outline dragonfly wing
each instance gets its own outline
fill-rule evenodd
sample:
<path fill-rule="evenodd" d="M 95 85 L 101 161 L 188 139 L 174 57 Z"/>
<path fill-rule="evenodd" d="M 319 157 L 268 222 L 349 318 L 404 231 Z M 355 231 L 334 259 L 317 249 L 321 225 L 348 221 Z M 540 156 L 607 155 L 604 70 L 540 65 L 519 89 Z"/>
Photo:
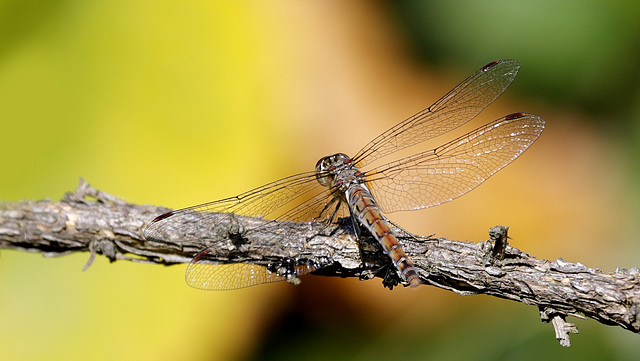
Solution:
<path fill-rule="evenodd" d="M 320 267 L 307 263 L 299 265 L 293 265 L 287 268 L 280 268 L 280 271 L 266 265 L 247 263 L 239 263 L 219 264 L 217 257 L 211 255 L 215 250 L 208 248 L 197 255 L 188 267 L 185 276 L 186 281 L 191 287 L 208 290 L 232 290 L 267 283 L 287 280 L 293 283 L 297 282 L 299 277 L 314 271 Z"/>
<path fill-rule="evenodd" d="M 328 224 L 335 223 L 340 218 L 346 217 L 350 216 L 350 212 L 340 193 L 336 190 L 333 192 L 325 187 L 322 192 L 317 193 L 316 195 L 282 215 L 279 219 L 292 221 L 311 220 L 315 222 Z"/>
<path fill-rule="evenodd" d="M 144 234 L 146 239 L 159 242 L 180 243 L 198 241 L 206 234 L 211 238 L 218 236 L 226 236 L 229 232 L 223 227 L 216 227 L 216 225 L 229 222 L 230 218 L 236 215 L 258 217 L 266 217 L 270 219 L 274 219 L 290 210 L 306 199 L 326 190 L 316 180 L 315 172 L 309 172 L 282 179 L 244 193 L 237 196 L 165 213 L 155 218 L 145 227 Z M 306 216 L 301 214 L 298 220 L 303 221 Z"/>
<path fill-rule="evenodd" d="M 388 212 L 419 209 L 438 205 L 454 199 L 472 190 L 523 153 L 540 135 L 544 128 L 544 120 L 536 115 L 521 113 L 515 113 L 494 121 L 437 148 L 378 167 L 366 173 L 367 183 L 383 211 Z"/>
<path fill-rule="evenodd" d="M 390 154 L 398 150 L 406 148 L 446 133 L 461 126 L 475 117 L 498 97 L 502 94 L 515 78 L 520 67 L 519 61 L 511 59 L 504 59 L 487 64 L 464 81 L 428 108 L 423 110 L 386 131 L 367 144 L 353 159 L 359 167 L 372 161 Z"/>
<path fill-rule="evenodd" d="M 191 262 L 186 273 L 186 281 L 190 286 L 202 289 L 219 290 L 243 288 L 259 284 L 286 280 L 294 283 L 301 276 L 323 266 L 318 263 L 310 263 L 304 260 L 288 259 L 289 266 L 275 269 L 271 267 L 276 260 L 265 260 L 265 264 L 249 263 L 244 262 L 256 258 L 247 256 L 251 251 L 240 252 L 229 240 L 234 237 L 250 243 L 253 232 L 261 231 L 272 234 L 287 232 L 287 223 L 257 222 L 257 226 L 240 226 L 238 217 L 247 216 L 302 222 L 316 220 L 326 211 L 326 205 L 333 197 L 328 189 L 320 185 L 316 179 L 316 172 L 310 172 L 279 180 L 234 197 L 169 212 L 157 217 L 146 226 L 144 233 L 146 239 L 153 241 L 177 244 L 205 241 L 213 245 L 200 252 Z M 237 254 L 243 255 L 244 259 L 238 258 Z"/>

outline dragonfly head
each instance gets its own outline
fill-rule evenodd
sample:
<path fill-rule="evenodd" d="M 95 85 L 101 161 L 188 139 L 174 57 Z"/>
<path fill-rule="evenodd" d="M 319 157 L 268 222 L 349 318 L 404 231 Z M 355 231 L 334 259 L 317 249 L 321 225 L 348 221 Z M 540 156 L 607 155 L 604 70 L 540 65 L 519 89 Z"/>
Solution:
<path fill-rule="evenodd" d="M 331 187 L 337 173 L 350 166 L 352 159 L 345 154 L 341 153 L 337 153 L 332 155 L 322 158 L 317 162 L 316 167 L 316 178 L 320 184 L 326 187 Z"/>

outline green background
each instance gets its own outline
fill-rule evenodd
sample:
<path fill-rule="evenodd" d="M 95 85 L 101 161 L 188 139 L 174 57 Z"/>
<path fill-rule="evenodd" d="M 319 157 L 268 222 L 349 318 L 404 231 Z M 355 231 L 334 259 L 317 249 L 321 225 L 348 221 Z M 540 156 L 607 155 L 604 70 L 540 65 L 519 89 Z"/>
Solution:
<path fill-rule="evenodd" d="M 261 1 L 5 1 L 0 1 L 0 200 L 58 198 L 74 188 L 81 175 L 95 187 L 135 203 L 183 207 L 230 196 L 279 178 L 311 169 L 319 157 L 340 151 L 352 154 L 379 133 L 427 106 L 485 63 L 500 58 L 517 58 L 523 66 L 513 86 L 470 127 L 516 111 L 535 112 L 547 120 L 547 130 L 529 152 L 477 190 L 452 203 L 424 211 L 387 215 L 413 232 L 471 241 L 486 240 L 488 228 L 499 223 L 511 226 L 512 244 L 541 258 L 576 261 L 608 271 L 637 266 L 640 258 L 638 216 L 640 109 L 638 1 L 551 1 L 531 2 L 431 1 L 427 2 Z M 206 292 L 188 288 L 183 281 L 184 266 L 165 267 L 98 260 L 82 273 L 88 253 L 50 259 L 37 255 L 2 250 L 0 260 L 0 351 L 3 360 L 116 359 L 154 360 L 301 359 L 335 360 L 442 359 L 507 360 L 573 359 L 632 360 L 640 353 L 638 336 L 622 329 L 571 318 L 580 328 L 568 350 L 557 345 L 551 325 L 540 323 L 536 308 L 484 296 L 463 297 L 432 287 L 386 291 L 377 280 L 367 282 L 306 276 L 301 285 L 275 284 L 231 292 Z"/>

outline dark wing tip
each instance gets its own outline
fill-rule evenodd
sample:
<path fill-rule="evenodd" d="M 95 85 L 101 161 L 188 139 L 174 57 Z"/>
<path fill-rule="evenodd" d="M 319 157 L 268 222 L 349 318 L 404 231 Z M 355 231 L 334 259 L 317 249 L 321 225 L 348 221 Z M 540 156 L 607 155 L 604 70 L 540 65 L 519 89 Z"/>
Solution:
<path fill-rule="evenodd" d="M 489 63 L 484 66 L 480 69 L 480 72 L 485 72 L 501 64 L 505 66 L 511 66 L 516 72 L 520 69 L 520 64 L 517 60 L 513 59 L 499 59 L 501 60 L 496 60 Z"/>
<path fill-rule="evenodd" d="M 486 71 L 501 62 L 500 60 L 496 60 L 496 61 L 491 62 L 487 64 L 481 68 L 481 71 Z"/>
<path fill-rule="evenodd" d="M 151 221 L 145 226 L 143 231 L 144 237 L 145 239 L 153 241 L 161 241 L 161 240 L 154 236 L 154 231 L 151 230 L 152 226 L 153 227 L 159 222 L 172 216 L 176 214 L 175 210 L 169 212 L 165 213 L 158 216 Z"/>
<path fill-rule="evenodd" d="M 154 218 L 149 224 L 151 224 L 155 223 L 172 216 L 175 214 L 175 211 L 170 211 Z"/>
<path fill-rule="evenodd" d="M 505 117 L 506 120 L 511 120 L 520 118 L 525 116 L 528 114 L 521 112 L 517 112 L 519 113 L 513 113 L 506 116 Z"/>

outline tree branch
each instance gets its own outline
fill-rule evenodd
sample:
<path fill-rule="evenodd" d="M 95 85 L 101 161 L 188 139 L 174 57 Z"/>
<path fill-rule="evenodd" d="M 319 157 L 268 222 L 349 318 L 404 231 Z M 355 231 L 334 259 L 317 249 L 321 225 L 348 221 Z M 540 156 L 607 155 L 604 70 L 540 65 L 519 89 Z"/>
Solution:
<path fill-rule="evenodd" d="M 61 201 L 25 201 L 0 204 L 0 248 L 40 253 L 48 257 L 65 255 L 74 252 L 91 252 L 85 268 L 90 265 L 96 254 L 102 254 L 112 261 L 121 260 L 169 265 L 188 262 L 200 251 L 213 245 L 220 249 L 220 262 L 230 261 L 232 253 L 242 247 L 243 262 L 263 263 L 267 260 L 298 258 L 330 260 L 330 264 L 313 273 L 328 276 L 371 278 L 383 277 L 385 286 L 392 288 L 399 280 L 394 268 L 377 243 L 366 237 L 356 238 L 349 221 L 330 229 L 309 223 L 287 224 L 288 233 L 277 233 L 277 227 L 265 227 L 265 233 L 239 245 L 233 238 L 217 241 L 191 241 L 178 244 L 151 242 L 144 239 L 142 231 L 146 223 L 170 209 L 148 205 L 135 205 L 94 189 L 81 179 L 76 192 L 65 194 Z M 498 226 L 491 229 L 489 241 L 474 243 L 435 238 L 413 236 L 400 229 L 394 229 L 405 251 L 413 261 L 423 282 L 464 295 L 485 294 L 521 302 L 538 307 L 543 321 L 553 323 L 558 341 L 564 346 L 569 346 L 569 333 L 577 333 L 577 329 L 565 320 L 566 316 L 587 317 L 608 325 L 616 325 L 636 333 L 640 333 L 640 271 L 636 268 L 608 273 L 559 259 L 552 262 L 534 257 L 508 245 L 507 227 Z M 223 215 L 242 229 L 264 221 L 258 218 Z"/>

